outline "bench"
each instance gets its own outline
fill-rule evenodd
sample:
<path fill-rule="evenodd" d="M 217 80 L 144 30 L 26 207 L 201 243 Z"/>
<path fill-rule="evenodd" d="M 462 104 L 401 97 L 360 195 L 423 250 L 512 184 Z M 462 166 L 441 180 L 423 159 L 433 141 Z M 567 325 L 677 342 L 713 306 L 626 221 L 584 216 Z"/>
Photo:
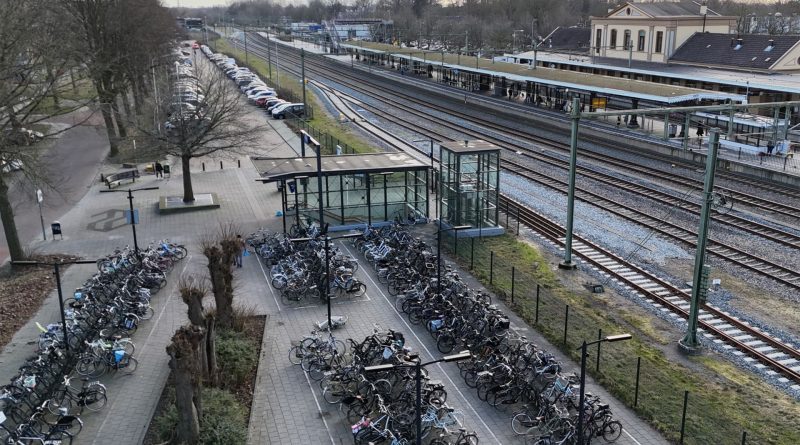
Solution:
<path fill-rule="evenodd" d="M 136 168 L 107 175 L 102 179 L 107 185 L 110 190 L 114 186 L 118 186 L 122 181 L 127 180 L 131 180 L 135 183 L 135 179 L 139 177 L 139 172 Z"/>

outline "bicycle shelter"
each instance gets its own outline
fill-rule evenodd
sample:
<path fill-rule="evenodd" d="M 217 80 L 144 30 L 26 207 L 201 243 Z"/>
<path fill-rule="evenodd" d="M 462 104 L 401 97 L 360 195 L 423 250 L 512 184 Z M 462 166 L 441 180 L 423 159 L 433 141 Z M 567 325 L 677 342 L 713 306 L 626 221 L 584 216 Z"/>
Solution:
<path fill-rule="evenodd" d="M 284 233 L 293 225 L 307 226 L 319 220 L 320 195 L 322 200 L 324 222 L 329 224 L 329 230 L 345 230 L 385 224 L 392 221 L 421 221 L 427 219 L 429 212 L 429 166 L 406 153 L 373 153 L 348 155 L 321 155 L 322 192 L 318 190 L 317 161 L 315 156 L 284 158 L 251 157 L 252 161 L 261 176 L 256 181 L 276 183 L 281 196 Z"/>
<path fill-rule="evenodd" d="M 504 230 L 499 223 L 499 208 L 500 148 L 493 144 L 481 140 L 445 142 L 441 144 L 441 163 L 439 187 L 440 199 L 439 203 L 443 224 L 454 226 L 471 226 L 471 229 L 458 231 L 458 236 L 472 237 L 502 234 Z"/>

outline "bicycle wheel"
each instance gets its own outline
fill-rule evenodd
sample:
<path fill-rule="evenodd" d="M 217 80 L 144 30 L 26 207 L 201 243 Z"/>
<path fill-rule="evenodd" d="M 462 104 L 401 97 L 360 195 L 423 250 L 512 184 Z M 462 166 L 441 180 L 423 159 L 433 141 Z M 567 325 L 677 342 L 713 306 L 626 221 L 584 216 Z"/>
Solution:
<path fill-rule="evenodd" d="M 88 389 L 84 395 L 83 399 L 79 402 L 88 410 L 94 412 L 100 411 L 107 403 L 107 398 L 105 392 L 97 389 Z"/>
<path fill-rule="evenodd" d="M 294 365 L 301 365 L 304 355 L 304 349 L 300 346 L 293 346 L 289 351 L 289 361 Z"/>
<path fill-rule="evenodd" d="M 602 434 L 603 439 L 607 442 L 614 442 L 620 438 L 623 429 L 621 423 L 616 420 L 608 422 L 603 425 Z"/>
<path fill-rule="evenodd" d="M 325 401 L 331 404 L 335 404 L 340 402 L 344 398 L 345 392 L 345 388 L 341 381 L 333 380 L 324 388 L 322 394 Z"/>
<path fill-rule="evenodd" d="M 90 354 L 79 357 L 78 362 L 76 365 L 76 371 L 79 375 L 92 378 L 98 378 L 106 372 L 106 363 L 100 358 Z"/>
<path fill-rule="evenodd" d="M 437 348 L 440 352 L 445 353 L 449 353 L 454 349 L 456 341 L 454 337 L 450 334 L 441 334 L 437 341 Z"/>
<path fill-rule="evenodd" d="M 535 423 L 533 419 L 526 413 L 522 412 L 515 415 L 512 419 L 511 426 L 512 424 L 512 430 L 518 435 L 523 435 L 528 434 Z"/>
<path fill-rule="evenodd" d="M 466 435 L 465 435 L 459 439 L 456 445 L 478 445 L 479 441 L 479 439 L 477 435 L 471 433 Z"/>
<path fill-rule="evenodd" d="M 134 373 L 138 366 L 138 361 L 134 358 L 126 354 L 120 361 L 115 368 L 124 374 L 128 375 Z"/>
<path fill-rule="evenodd" d="M 360 282 L 355 285 L 356 287 L 352 292 L 354 296 L 358 297 L 363 296 L 366 292 L 367 288 L 365 284 Z"/>
<path fill-rule="evenodd" d="M 185 258 L 188 252 L 187 250 L 184 246 L 180 245 L 173 245 L 172 247 L 174 256 L 179 260 Z"/>
<path fill-rule="evenodd" d="M 47 405 L 47 409 L 52 415 L 56 416 L 60 415 L 59 410 L 63 408 L 67 409 L 67 413 L 71 413 L 72 409 L 72 403 L 71 399 L 67 394 L 67 389 L 60 389 L 48 400 Z"/>

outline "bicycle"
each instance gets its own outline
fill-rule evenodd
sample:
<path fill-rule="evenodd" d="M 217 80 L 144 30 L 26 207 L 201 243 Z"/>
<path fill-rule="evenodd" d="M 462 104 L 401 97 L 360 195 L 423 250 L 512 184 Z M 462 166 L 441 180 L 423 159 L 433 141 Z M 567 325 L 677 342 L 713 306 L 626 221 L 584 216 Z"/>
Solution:
<path fill-rule="evenodd" d="M 84 408 L 94 412 L 101 410 L 107 404 L 106 387 L 99 382 L 95 381 L 90 382 L 88 378 L 81 378 L 83 384 L 79 391 L 74 390 L 71 386 L 72 377 L 64 376 L 64 380 L 62 384 L 62 388 L 56 391 L 48 402 L 47 407 L 49 412 L 55 416 L 65 411 L 68 413 L 72 412 L 73 404 L 76 404 L 80 409 L 78 414 L 82 413 Z"/>

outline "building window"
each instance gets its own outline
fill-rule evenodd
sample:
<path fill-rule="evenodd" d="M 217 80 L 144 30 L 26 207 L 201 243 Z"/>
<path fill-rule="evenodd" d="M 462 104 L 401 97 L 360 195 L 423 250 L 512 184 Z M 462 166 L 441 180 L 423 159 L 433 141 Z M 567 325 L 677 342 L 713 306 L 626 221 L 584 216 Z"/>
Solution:
<path fill-rule="evenodd" d="M 616 48 L 617 36 L 617 30 L 615 29 L 611 29 L 609 49 L 614 49 Z"/>
<path fill-rule="evenodd" d="M 645 31 L 641 29 L 638 33 L 637 51 L 644 51 L 645 47 Z"/>
<path fill-rule="evenodd" d="M 657 31 L 656 36 L 655 49 L 655 53 L 661 53 L 662 51 L 663 39 L 663 31 Z"/>
<path fill-rule="evenodd" d="M 631 49 L 632 45 L 631 36 L 631 31 L 629 30 L 625 30 L 624 33 L 623 50 L 627 50 Z"/>
<path fill-rule="evenodd" d="M 600 50 L 602 42 L 602 30 L 597 28 L 596 33 L 595 51 L 598 55 L 600 52 Z"/>

